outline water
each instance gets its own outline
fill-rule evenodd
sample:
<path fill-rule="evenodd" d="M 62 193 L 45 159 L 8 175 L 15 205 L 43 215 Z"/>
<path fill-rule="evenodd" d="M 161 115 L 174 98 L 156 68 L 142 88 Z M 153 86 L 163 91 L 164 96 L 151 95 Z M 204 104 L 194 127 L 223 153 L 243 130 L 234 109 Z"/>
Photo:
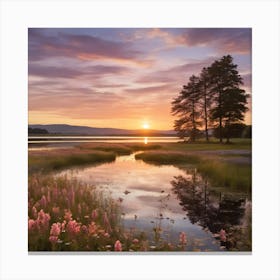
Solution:
<path fill-rule="evenodd" d="M 164 143 L 179 142 L 179 137 L 169 136 L 162 137 L 156 136 L 157 137 L 134 136 L 29 136 L 28 141 L 29 144 L 37 145 L 42 144 L 52 144 L 63 143 L 67 144 L 76 143 L 97 142 L 114 143 L 142 143 L 146 144 L 151 143 Z"/>
<path fill-rule="evenodd" d="M 120 156 L 112 163 L 108 163 L 97 166 L 90 166 L 85 168 L 71 169 L 60 172 L 56 175 L 67 175 L 69 178 L 73 176 L 82 181 L 91 184 L 108 191 L 116 199 L 122 200 L 122 209 L 125 227 L 129 228 L 133 227 L 150 233 L 149 237 L 152 245 L 153 237 L 153 227 L 160 227 L 162 230 L 161 236 L 168 242 L 177 243 L 180 232 L 186 232 L 188 240 L 188 244 L 185 250 L 196 251 L 218 251 L 225 250 L 215 234 L 226 224 L 231 226 L 239 223 L 244 213 L 242 206 L 242 201 L 237 205 L 232 206 L 232 202 L 222 198 L 221 194 L 217 194 L 210 191 L 209 185 L 197 172 L 195 168 L 191 168 L 187 170 L 182 170 L 170 165 L 158 166 L 147 164 L 140 160 L 135 160 L 135 153 L 128 156 Z M 218 214 L 222 211 L 221 204 L 226 210 L 227 206 L 226 203 L 237 210 L 232 213 L 232 209 L 224 215 Z"/>

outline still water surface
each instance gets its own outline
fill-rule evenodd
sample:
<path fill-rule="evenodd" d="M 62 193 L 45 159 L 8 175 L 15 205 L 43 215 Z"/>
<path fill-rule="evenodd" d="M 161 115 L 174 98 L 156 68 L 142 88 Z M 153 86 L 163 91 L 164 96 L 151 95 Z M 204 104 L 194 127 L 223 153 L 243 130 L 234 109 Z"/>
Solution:
<path fill-rule="evenodd" d="M 44 144 L 51 143 L 49 144 L 56 143 L 77 143 L 94 142 L 117 143 L 142 143 L 146 144 L 151 143 L 165 143 L 178 142 L 180 138 L 172 136 L 157 137 L 133 136 L 29 136 L 28 141 L 29 144 Z"/>
<path fill-rule="evenodd" d="M 120 156 L 113 162 L 84 168 L 70 169 L 58 173 L 58 175 L 66 175 L 107 190 L 114 198 L 123 200 L 121 204 L 124 220 L 124 225 L 127 229 L 133 227 L 150 233 L 150 241 L 152 245 L 153 239 L 152 233 L 155 226 L 162 228 L 162 237 L 168 241 L 178 243 L 178 240 L 180 232 L 186 232 L 188 240 L 188 244 L 185 250 L 210 251 L 216 251 L 227 250 L 221 244 L 218 238 L 214 238 L 214 234 L 218 232 L 225 222 L 235 224 L 239 223 L 243 213 L 239 205 L 234 213 L 233 217 L 225 217 L 221 216 L 221 197 L 210 193 L 208 183 L 197 173 L 195 168 L 191 168 L 187 170 L 182 170 L 170 165 L 158 166 L 147 164 L 140 160 L 135 160 L 135 153 L 128 156 Z"/>

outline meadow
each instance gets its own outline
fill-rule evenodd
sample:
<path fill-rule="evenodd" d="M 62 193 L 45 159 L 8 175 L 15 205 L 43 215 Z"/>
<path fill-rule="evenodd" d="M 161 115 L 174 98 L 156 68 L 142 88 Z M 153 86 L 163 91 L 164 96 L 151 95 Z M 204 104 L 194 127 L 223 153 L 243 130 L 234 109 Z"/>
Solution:
<path fill-rule="evenodd" d="M 135 159 L 155 165 L 174 165 L 182 170 L 194 165 L 200 173 L 217 189 L 223 189 L 230 193 L 236 192 L 251 195 L 251 142 L 247 140 L 236 139 L 231 145 L 201 142 L 195 144 L 185 143 L 150 143 L 146 144 L 126 143 L 84 143 L 71 148 L 48 150 L 39 150 L 29 151 L 29 178 L 28 205 L 29 251 L 166 251 L 185 251 L 188 240 L 188 232 L 179 232 L 177 241 L 168 242 L 162 237 L 160 224 L 155 224 L 152 232 L 153 242 L 151 243 L 148 237 L 152 233 L 132 227 L 124 228 L 122 220 L 122 199 L 112 198 L 110 192 L 71 178 L 53 176 L 54 172 L 72 167 L 95 165 L 112 162 L 120 155 L 129 155 L 136 152 Z M 251 220 L 249 212 L 246 219 L 246 234 L 241 234 L 242 228 L 236 228 L 230 232 L 221 229 L 215 238 L 222 244 L 236 242 L 239 236 L 246 236 L 246 240 L 238 247 L 227 246 L 236 250 L 250 250 L 251 242 Z"/>

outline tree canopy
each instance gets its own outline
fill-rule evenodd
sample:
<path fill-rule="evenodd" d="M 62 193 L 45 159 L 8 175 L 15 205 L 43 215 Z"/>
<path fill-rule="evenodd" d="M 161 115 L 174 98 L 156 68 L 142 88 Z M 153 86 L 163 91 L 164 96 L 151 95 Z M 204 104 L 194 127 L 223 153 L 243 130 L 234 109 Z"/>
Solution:
<path fill-rule="evenodd" d="M 195 141 L 197 137 L 198 129 L 204 127 L 206 140 L 209 141 L 208 129 L 210 122 L 214 128 L 218 127 L 220 143 L 225 137 L 229 143 L 231 132 L 232 124 L 243 123 L 245 112 L 248 110 L 247 103 L 248 94 L 240 87 L 243 83 L 242 78 L 239 74 L 237 69 L 237 65 L 233 63 L 233 59 L 229 54 L 218 60 L 214 61 L 209 67 L 203 68 L 199 76 L 192 75 L 189 79 L 187 85 L 183 85 L 183 89 L 176 98 L 172 101 L 172 114 L 179 117 L 174 123 L 174 128 L 181 139 L 190 135 L 190 141 Z"/>

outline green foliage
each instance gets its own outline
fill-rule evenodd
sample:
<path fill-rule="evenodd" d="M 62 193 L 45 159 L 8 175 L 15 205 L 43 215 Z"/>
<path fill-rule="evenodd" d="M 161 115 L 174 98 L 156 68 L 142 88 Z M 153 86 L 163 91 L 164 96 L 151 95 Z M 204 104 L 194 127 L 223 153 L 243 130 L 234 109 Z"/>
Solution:
<path fill-rule="evenodd" d="M 197 129 L 204 124 L 205 135 L 207 142 L 209 139 L 208 132 L 209 118 L 214 124 L 218 124 L 220 143 L 225 136 L 228 143 L 231 136 L 231 124 L 244 121 L 244 114 L 248 109 L 246 105 L 248 96 L 240 86 L 243 84 L 242 79 L 237 70 L 237 65 L 233 63 L 233 59 L 230 55 L 226 55 L 219 60 L 214 61 L 208 68 L 203 68 L 199 77 L 192 75 L 189 80 L 188 84 L 183 86 L 183 90 L 179 94 L 172 102 L 172 114 L 180 117 L 174 123 L 174 128 L 180 138 L 183 138 L 189 135 L 192 142 L 196 140 Z"/>
<path fill-rule="evenodd" d="M 190 140 L 195 142 L 196 138 L 197 127 L 201 125 L 201 121 L 199 120 L 200 114 L 198 107 L 200 96 L 199 82 L 199 78 L 193 75 L 192 75 L 189 80 L 188 84 L 183 86 L 183 90 L 180 93 L 178 97 L 173 100 L 172 105 L 172 114 L 179 116 L 179 119 L 175 121 L 174 126 L 175 131 L 177 131 L 180 138 L 184 138 L 186 135 L 186 131 L 190 129 Z"/>

